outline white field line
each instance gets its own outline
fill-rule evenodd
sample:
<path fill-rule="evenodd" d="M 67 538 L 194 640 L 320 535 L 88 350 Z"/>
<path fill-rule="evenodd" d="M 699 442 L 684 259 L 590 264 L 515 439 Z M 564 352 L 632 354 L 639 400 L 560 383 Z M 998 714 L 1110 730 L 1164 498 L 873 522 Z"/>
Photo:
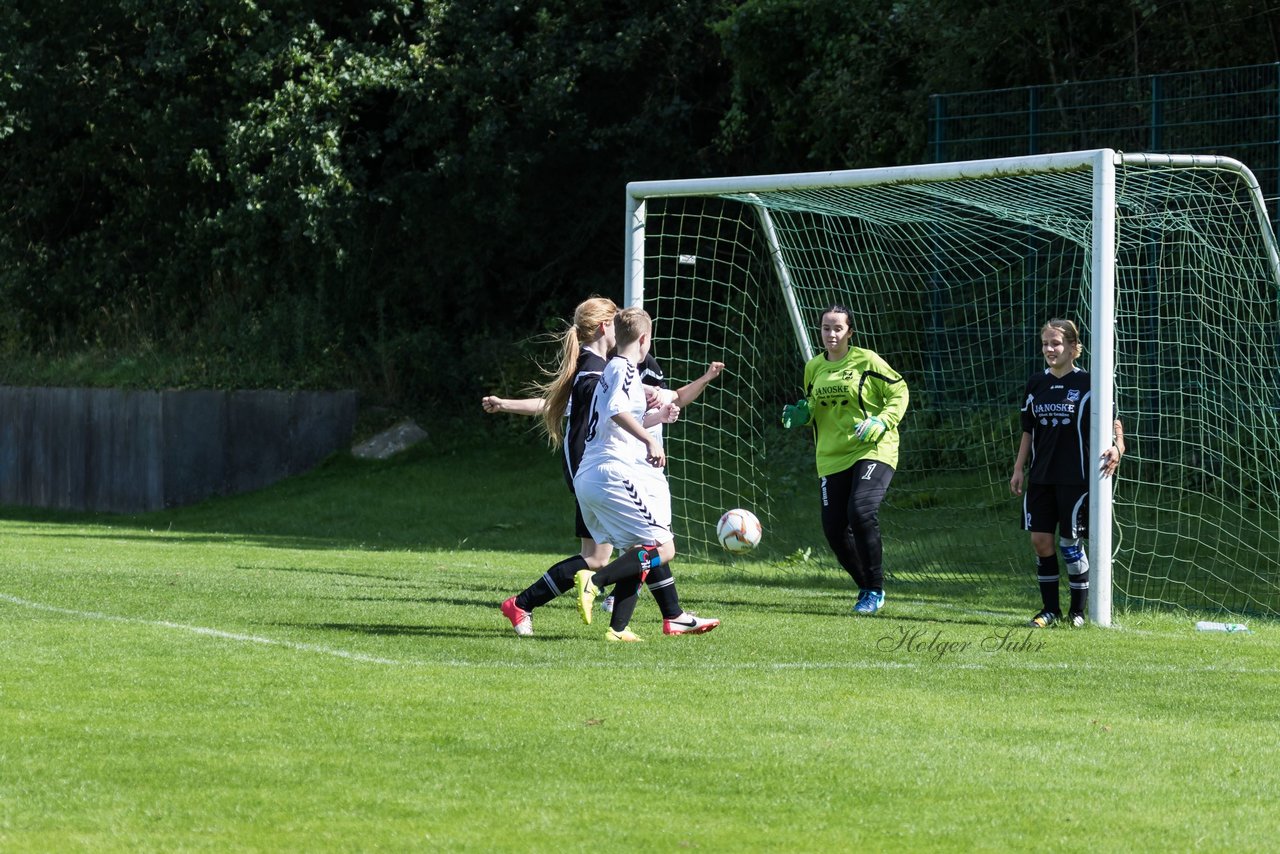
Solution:
<path fill-rule="evenodd" d="M 906 651 L 907 660 L 896 659 L 821 662 L 803 661 L 730 661 L 687 663 L 595 659 L 574 662 L 574 668 L 591 667 L 618 669 L 781 672 L 788 671 L 844 671 L 934 669 L 980 670 L 999 665 L 1003 668 L 1033 671 L 1114 671 L 1139 674 L 1167 674 L 1220 673 L 1252 675 L 1280 674 L 1280 667 L 1253 668 L 1228 664 L 1209 664 L 1197 667 L 1187 667 L 1175 664 L 1099 665 L 1087 661 L 1049 662 L 1035 661 L 1033 653 L 978 652 L 950 653 L 921 649 L 916 652 Z M 0 593 L 0 600 L 21 607 L 83 619 L 163 628 L 228 641 L 278 647 L 365 663 L 395 666 L 414 666 L 520 670 L 565 667 L 564 661 L 518 659 L 490 662 L 454 659 L 408 661 L 369 655 L 322 645 L 297 642 L 161 620 L 151 620 L 54 606 Z M 524 646 L 529 643 L 512 638 L 513 643 Z M 688 641 L 669 640 L 675 644 Z"/>
<path fill-rule="evenodd" d="M 295 650 L 331 656 L 359 662 L 389 665 L 400 665 L 406 662 L 319 645 L 296 642 L 161 620 L 152 620 L 114 615 L 98 612 L 72 609 L 40 603 L 0 593 L 0 600 L 22 607 L 84 619 L 164 628 L 230 641 L 270 646 L 277 646 Z"/>

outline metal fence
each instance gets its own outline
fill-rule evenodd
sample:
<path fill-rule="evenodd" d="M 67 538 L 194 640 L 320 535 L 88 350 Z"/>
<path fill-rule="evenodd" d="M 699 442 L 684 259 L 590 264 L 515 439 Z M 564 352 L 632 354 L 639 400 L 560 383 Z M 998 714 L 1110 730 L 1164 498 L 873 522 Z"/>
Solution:
<path fill-rule="evenodd" d="M 1248 166 L 1258 179 L 1275 225 L 1278 219 L 1277 200 L 1280 196 L 1280 63 L 1262 65 L 1007 89 L 932 95 L 929 107 L 929 157 L 934 163 L 1099 148 L 1160 153 L 1215 154 L 1233 157 Z"/>

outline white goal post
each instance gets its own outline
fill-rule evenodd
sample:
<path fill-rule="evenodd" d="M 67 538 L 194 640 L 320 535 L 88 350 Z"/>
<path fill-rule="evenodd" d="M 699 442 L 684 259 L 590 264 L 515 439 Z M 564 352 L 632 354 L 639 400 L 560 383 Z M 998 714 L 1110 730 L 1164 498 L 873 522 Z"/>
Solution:
<path fill-rule="evenodd" d="M 655 318 L 655 350 L 676 385 L 692 380 L 715 358 L 727 362 L 726 372 L 668 433 L 673 491 L 683 542 L 709 543 L 715 517 L 733 505 L 752 506 L 763 519 L 779 560 L 802 553 L 813 532 L 789 539 L 768 522 L 802 504 L 816 518 L 811 449 L 797 455 L 798 438 L 775 429 L 780 407 L 798 394 L 803 362 L 816 352 L 817 312 L 834 301 L 854 308 L 855 345 L 871 347 L 906 375 L 913 404 L 903 427 L 903 457 L 884 509 L 887 574 L 901 582 L 1035 582 L 1030 550 L 1007 486 L 1017 445 L 1017 399 L 1027 376 L 1043 363 L 1038 346 L 1039 326 L 1051 316 L 1073 317 L 1086 334 L 1083 364 L 1092 374 L 1092 448 L 1110 446 L 1113 410 L 1125 421 L 1130 446 L 1116 488 L 1095 469 L 1090 504 L 1091 619 L 1110 626 L 1115 592 L 1127 605 L 1280 614 L 1280 510 L 1275 499 L 1280 468 L 1280 390 L 1274 377 L 1280 261 L 1264 200 L 1250 171 L 1237 161 L 1217 156 L 1128 154 L 1106 150 L 874 169 L 629 183 L 626 192 L 625 303 L 646 307 Z M 811 551 L 827 553 L 820 534 Z"/>

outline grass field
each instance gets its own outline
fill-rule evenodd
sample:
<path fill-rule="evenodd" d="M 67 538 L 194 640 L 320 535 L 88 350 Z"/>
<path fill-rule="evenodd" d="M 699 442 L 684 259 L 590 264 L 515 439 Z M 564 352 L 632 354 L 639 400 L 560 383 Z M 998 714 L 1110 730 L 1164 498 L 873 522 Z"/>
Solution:
<path fill-rule="evenodd" d="M 603 625 L 583 626 L 567 598 L 535 613 L 535 638 L 517 639 L 496 606 L 576 547 L 557 461 L 526 439 L 498 450 L 432 447 L 387 464 L 337 460 L 309 475 L 256 494 L 143 517 L 68 516 L 9 509 L 0 520 L 0 851 L 422 851 L 1271 850 L 1280 831 L 1280 630 L 1256 621 L 1248 635 L 1197 634 L 1187 614 L 1117 614 L 1117 628 L 1030 632 L 1019 627 L 1036 606 L 1029 588 L 891 587 L 881 616 L 854 619 L 847 579 L 762 548 L 749 561 L 683 560 L 674 566 L 686 607 L 725 621 L 705 637 L 663 638 L 653 602 L 643 598 L 632 627 L 647 643 L 606 646 Z"/>

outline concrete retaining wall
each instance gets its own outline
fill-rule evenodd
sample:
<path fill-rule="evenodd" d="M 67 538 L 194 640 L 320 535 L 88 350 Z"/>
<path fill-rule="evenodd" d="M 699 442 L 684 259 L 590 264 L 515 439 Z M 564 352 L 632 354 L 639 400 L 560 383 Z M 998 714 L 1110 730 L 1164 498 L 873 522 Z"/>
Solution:
<path fill-rule="evenodd" d="M 349 445 L 356 418 L 356 392 L 206 391 L 124 391 L 105 389 L 0 387 L 0 505 L 132 513 L 190 504 L 211 496 L 247 492 L 310 469 L 329 455 Z"/>

